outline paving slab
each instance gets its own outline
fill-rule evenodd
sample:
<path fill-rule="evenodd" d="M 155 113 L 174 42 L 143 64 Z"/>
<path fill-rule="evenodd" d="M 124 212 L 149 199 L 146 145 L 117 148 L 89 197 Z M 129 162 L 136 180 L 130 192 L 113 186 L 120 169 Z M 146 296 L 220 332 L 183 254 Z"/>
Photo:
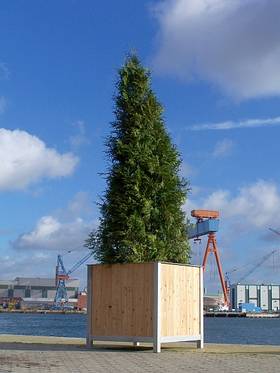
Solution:
<path fill-rule="evenodd" d="M 161 354 L 153 354 L 151 345 L 146 344 L 138 347 L 123 343 L 96 343 L 92 350 L 88 350 L 85 346 L 85 340 L 77 338 L 47 337 L 0 335 L 0 373 L 36 373 L 70 373 L 129 372 L 133 373 L 148 372 L 198 372 L 216 373 L 220 371 L 224 373 L 256 373 L 260 372 L 271 373 L 280 373 L 280 347 L 276 346 L 235 345 L 215 344 L 206 344 L 204 351 L 197 350 L 194 344 L 181 343 L 164 345 Z"/>

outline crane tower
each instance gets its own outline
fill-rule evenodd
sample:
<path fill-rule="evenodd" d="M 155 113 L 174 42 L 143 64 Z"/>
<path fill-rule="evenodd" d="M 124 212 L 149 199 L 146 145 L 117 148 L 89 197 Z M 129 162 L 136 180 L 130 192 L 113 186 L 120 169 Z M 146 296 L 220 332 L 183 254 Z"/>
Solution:
<path fill-rule="evenodd" d="M 70 279 L 70 275 L 83 264 L 93 255 L 93 251 L 91 251 L 85 256 L 76 263 L 73 265 L 71 269 L 67 271 L 65 268 L 62 255 L 58 255 L 57 259 L 56 272 L 55 280 L 56 284 L 56 293 L 55 295 L 54 304 L 56 308 L 60 308 L 64 306 L 68 301 L 68 299 L 66 287 L 66 281 Z"/>
<path fill-rule="evenodd" d="M 205 210 L 192 210 L 190 215 L 196 219 L 196 224 L 191 227 L 188 231 L 188 238 L 191 239 L 199 240 L 201 236 L 208 235 L 208 239 L 204 255 L 202 266 L 205 272 L 208 257 L 210 253 L 213 253 L 215 257 L 220 279 L 221 284 L 223 292 L 225 305 L 229 306 L 229 298 L 228 289 L 224 277 L 219 253 L 217 245 L 216 237 L 216 233 L 219 227 L 219 211 Z"/>

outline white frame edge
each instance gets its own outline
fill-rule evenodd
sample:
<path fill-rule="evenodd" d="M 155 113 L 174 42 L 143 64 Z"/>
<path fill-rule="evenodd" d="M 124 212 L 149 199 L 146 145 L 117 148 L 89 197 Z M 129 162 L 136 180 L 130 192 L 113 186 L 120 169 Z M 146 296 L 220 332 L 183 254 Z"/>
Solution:
<path fill-rule="evenodd" d="M 197 336 L 166 336 L 161 338 L 161 343 L 165 343 L 180 342 L 197 342 L 201 340 L 201 336 L 199 335 Z"/>
<path fill-rule="evenodd" d="M 154 316 L 153 325 L 153 351 L 158 354 L 161 350 L 161 316 L 160 314 L 161 306 L 160 302 L 161 298 L 160 294 L 161 282 L 161 263 L 157 261 L 154 265 L 154 309 L 153 318 Z"/>
<path fill-rule="evenodd" d="M 87 267 L 87 331 L 86 344 L 88 348 L 91 348 L 92 346 L 93 341 L 92 332 L 92 273 L 93 269 L 89 264 Z"/>
<path fill-rule="evenodd" d="M 197 343 L 197 348 L 203 349 L 204 347 L 204 312 L 203 307 L 204 297 L 204 293 L 203 274 L 203 267 L 200 267 L 200 339 Z"/>

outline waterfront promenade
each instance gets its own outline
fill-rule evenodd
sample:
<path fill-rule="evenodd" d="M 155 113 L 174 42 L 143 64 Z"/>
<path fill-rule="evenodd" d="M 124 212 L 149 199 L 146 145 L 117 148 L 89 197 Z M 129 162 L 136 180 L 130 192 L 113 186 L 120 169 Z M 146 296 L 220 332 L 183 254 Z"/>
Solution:
<path fill-rule="evenodd" d="M 199 372 L 215 373 L 219 371 L 226 373 L 263 372 L 278 373 L 280 364 L 280 347 L 276 346 L 221 345 L 207 344 L 204 351 L 197 350 L 190 344 L 179 344 L 166 346 L 160 354 L 154 354 L 148 346 L 136 348 L 123 344 L 112 347 L 97 344 L 93 350 L 87 350 L 84 346 L 84 339 L 71 338 L 10 336 L 0 335 L 0 373 L 26 372 L 31 373 L 78 373 L 129 372 L 133 373 L 148 372 Z"/>

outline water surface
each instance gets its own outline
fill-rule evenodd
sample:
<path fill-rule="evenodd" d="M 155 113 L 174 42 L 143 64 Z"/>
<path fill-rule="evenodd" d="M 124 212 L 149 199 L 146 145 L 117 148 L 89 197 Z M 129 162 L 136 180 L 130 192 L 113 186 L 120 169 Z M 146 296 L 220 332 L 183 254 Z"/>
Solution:
<path fill-rule="evenodd" d="M 280 345 L 280 319 L 261 319 L 239 318 L 220 318 L 205 318 L 205 342 L 218 343 L 249 344 L 261 344 Z M 86 315 L 80 314 L 24 314 L 0 313 L 0 334 L 36 335 L 41 336 L 52 336 L 75 337 L 82 338 L 86 336 Z"/>

